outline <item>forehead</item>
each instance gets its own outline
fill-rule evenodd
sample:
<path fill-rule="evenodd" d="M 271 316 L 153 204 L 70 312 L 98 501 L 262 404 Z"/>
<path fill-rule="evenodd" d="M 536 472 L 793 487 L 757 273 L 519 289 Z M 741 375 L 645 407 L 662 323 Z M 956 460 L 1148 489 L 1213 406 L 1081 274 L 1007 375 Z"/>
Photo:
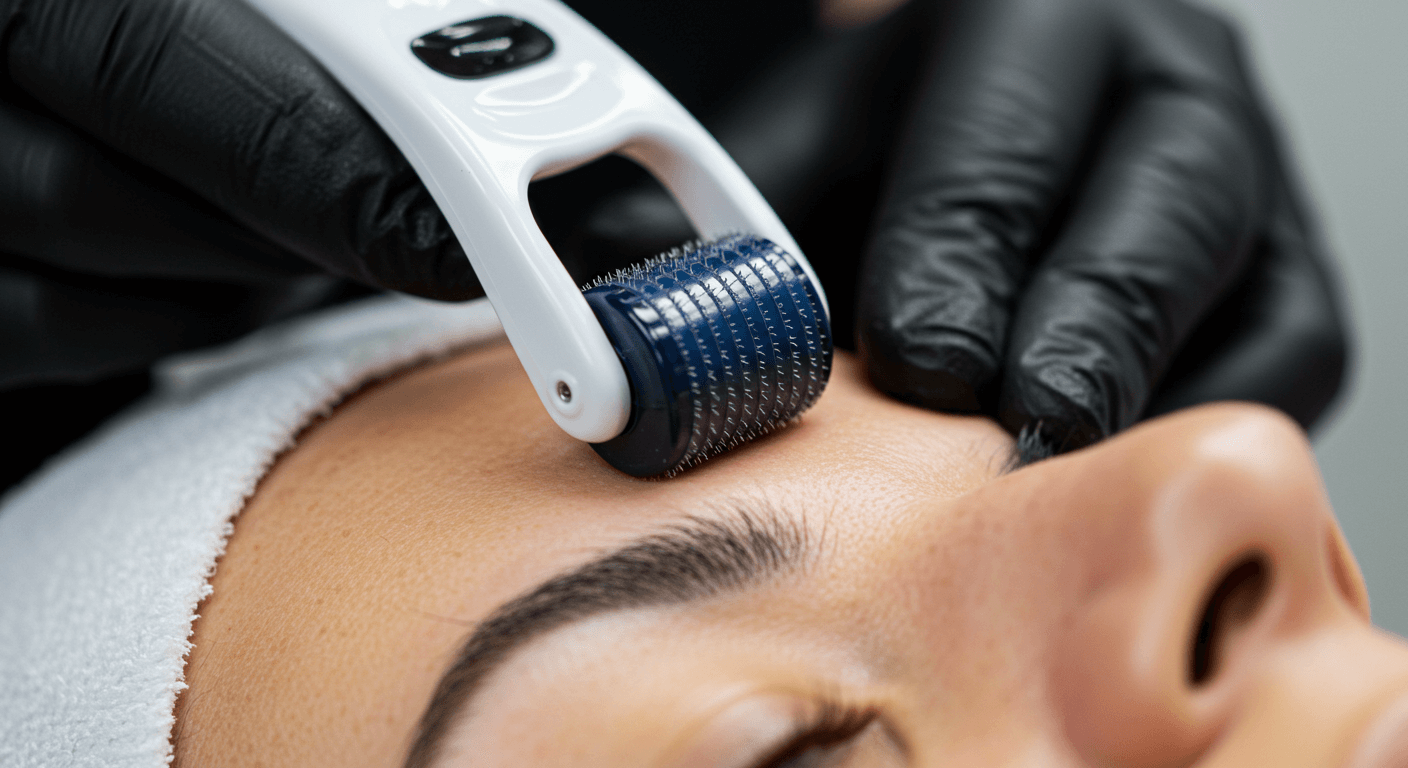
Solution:
<path fill-rule="evenodd" d="M 890 401 L 869 388 L 851 358 L 839 355 L 833 380 L 821 402 L 798 423 L 666 482 L 631 479 L 605 466 L 587 446 L 563 434 L 547 417 L 507 345 L 418 370 L 364 393 L 309 435 L 275 472 L 261 493 L 292 492 L 315 504 L 334 497 L 354 515 L 365 509 L 374 523 L 389 516 L 479 538 L 502 533 L 506 542 L 540 530 L 586 534 L 600 524 L 653 523 L 702 504 L 739 496 L 785 496 L 827 502 L 870 494 L 892 501 L 919 492 L 926 498 L 955 496 L 983 483 L 999 472 L 1011 446 L 1009 437 L 988 420 L 932 414 Z"/>
<path fill-rule="evenodd" d="M 921 498 L 957 495 L 992 478 L 1007 456 L 1008 438 L 990 422 L 925 413 L 888 401 L 868 388 L 851 360 L 840 355 L 828 393 L 800 423 L 668 482 L 639 481 L 609 470 L 588 447 L 564 435 L 543 412 L 510 348 L 504 346 L 441 361 L 368 388 L 300 438 L 298 446 L 280 460 L 243 511 L 212 583 L 216 593 L 202 608 L 188 669 L 192 696 L 224 728 L 266 733 L 286 730 L 278 723 L 299 723 L 311 740 L 327 735 L 316 762 L 343 753 L 358 764 L 381 749 L 391 761 L 455 649 L 476 622 L 513 595 L 608 548 L 691 514 L 703 516 L 733 500 L 760 500 L 785 511 L 805 511 L 861 521 L 882 506 L 901 506 Z M 255 712 L 238 704 L 253 698 L 269 704 Z M 364 724 L 347 737 L 348 714 Z"/>
<path fill-rule="evenodd" d="M 797 424 L 669 481 L 638 481 L 607 468 L 588 447 L 563 434 L 545 414 L 507 346 L 417 370 L 363 394 L 318 428 L 270 475 L 240 525 L 262 516 L 270 527 L 264 547 L 297 547 L 304 557 L 279 562 L 346 563 L 349 581 L 368 583 L 363 601 L 383 592 L 420 603 L 433 598 L 436 610 L 471 619 L 537 582 L 602 550 L 692 515 L 708 517 L 736 506 L 765 505 L 782 513 L 820 516 L 834 526 L 853 518 L 858 528 L 873 527 L 878 515 L 964 493 L 996 476 L 1008 454 L 1010 439 L 990 421 L 927 413 L 890 401 L 869 388 L 850 359 L 839 356 L 832 383 L 822 401 Z"/>

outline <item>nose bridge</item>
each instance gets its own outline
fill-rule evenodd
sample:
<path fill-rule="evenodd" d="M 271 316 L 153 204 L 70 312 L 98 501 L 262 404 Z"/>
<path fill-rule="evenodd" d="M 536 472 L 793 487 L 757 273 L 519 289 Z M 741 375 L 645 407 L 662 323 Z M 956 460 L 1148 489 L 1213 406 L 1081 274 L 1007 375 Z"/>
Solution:
<path fill-rule="evenodd" d="M 1124 527 L 1125 545 L 1142 554 L 1104 582 L 1077 611 L 1057 650 L 1051 683 L 1069 735 L 1079 750 L 1098 765 L 1165 765 L 1195 758 L 1210 746 L 1235 714 L 1263 656 L 1271 647 L 1343 608 L 1334 567 L 1335 528 L 1312 459 L 1300 431 L 1282 417 L 1257 409 L 1245 409 L 1180 430 L 1150 429 L 1130 482 L 1137 485 L 1135 508 L 1124 511 L 1141 523 Z"/>

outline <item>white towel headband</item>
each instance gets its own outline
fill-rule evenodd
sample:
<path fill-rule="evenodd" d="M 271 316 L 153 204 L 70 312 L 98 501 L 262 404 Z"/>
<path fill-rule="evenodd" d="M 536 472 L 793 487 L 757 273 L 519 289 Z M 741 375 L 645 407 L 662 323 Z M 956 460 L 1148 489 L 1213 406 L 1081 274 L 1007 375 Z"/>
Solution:
<path fill-rule="evenodd" d="M 499 338 L 502 329 L 487 301 L 451 306 L 398 297 L 380 297 L 264 329 L 228 347 L 185 356 L 158 367 L 156 394 L 44 468 L 0 504 L 0 766 L 102 766 L 106 768 L 158 768 L 170 762 L 175 695 L 185 686 L 183 671 L 194 614 L 239 510 L 277 457 L 309 421 L 370 380 L 447 351 Z"/>

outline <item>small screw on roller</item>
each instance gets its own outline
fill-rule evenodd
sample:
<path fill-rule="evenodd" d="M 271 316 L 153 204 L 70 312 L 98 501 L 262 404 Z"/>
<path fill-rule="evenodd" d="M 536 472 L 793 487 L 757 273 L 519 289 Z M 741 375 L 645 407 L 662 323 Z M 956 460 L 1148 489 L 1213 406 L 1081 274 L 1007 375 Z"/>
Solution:
<path fill-rule="evenodd" d="M 829 379 L 833 349 L 829 321 L 818 291 L 794 257 L 772 241 L 749 235 L 735 235 L 682 252 L 673 252 L 598 281 L 584 292 L 625 367 L 632 390 L 632 414 L 622 435 L 592 447 L 611 465 L 638 478 L 674 474 L 793 420 L 817 400 Z"/>

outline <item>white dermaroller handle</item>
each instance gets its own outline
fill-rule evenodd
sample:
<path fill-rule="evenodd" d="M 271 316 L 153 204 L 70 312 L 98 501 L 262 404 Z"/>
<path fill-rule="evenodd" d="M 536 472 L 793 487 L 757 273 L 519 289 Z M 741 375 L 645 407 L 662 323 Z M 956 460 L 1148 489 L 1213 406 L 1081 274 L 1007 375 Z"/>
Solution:
<path fill-rule="evenodd" d="M 528 183 L 616 151 L 641 163 L 674 195 L 702 238 L 744 231 L 770 239 L 795 255 L 820 292 L 820 283 L 779 218 L 726 152 L 659 84 L 604 35 L 557 0 L 249 0 L 319 59 L 370 113 L 404 153 L 448 219 L 496 311 L 519 358 L 549 413 L 566 432 L 586 442 L 604 442 L 622 433 L 632 412 L 628 379 L 602 327 L 537 226 L 527 202 Z M 552 53 L 531 64 L 477 79 L 454 78 L 431 68 L 413 52 L 412 41 L 446 29 L 440 40 L 471 33 L 473 26 L 461 23 L 494 16 L 514 16 L 538 28 L 552 40 Z M 493 40 L 465 45 L 453 55 L 468 55 L 508 44 Z"/>

